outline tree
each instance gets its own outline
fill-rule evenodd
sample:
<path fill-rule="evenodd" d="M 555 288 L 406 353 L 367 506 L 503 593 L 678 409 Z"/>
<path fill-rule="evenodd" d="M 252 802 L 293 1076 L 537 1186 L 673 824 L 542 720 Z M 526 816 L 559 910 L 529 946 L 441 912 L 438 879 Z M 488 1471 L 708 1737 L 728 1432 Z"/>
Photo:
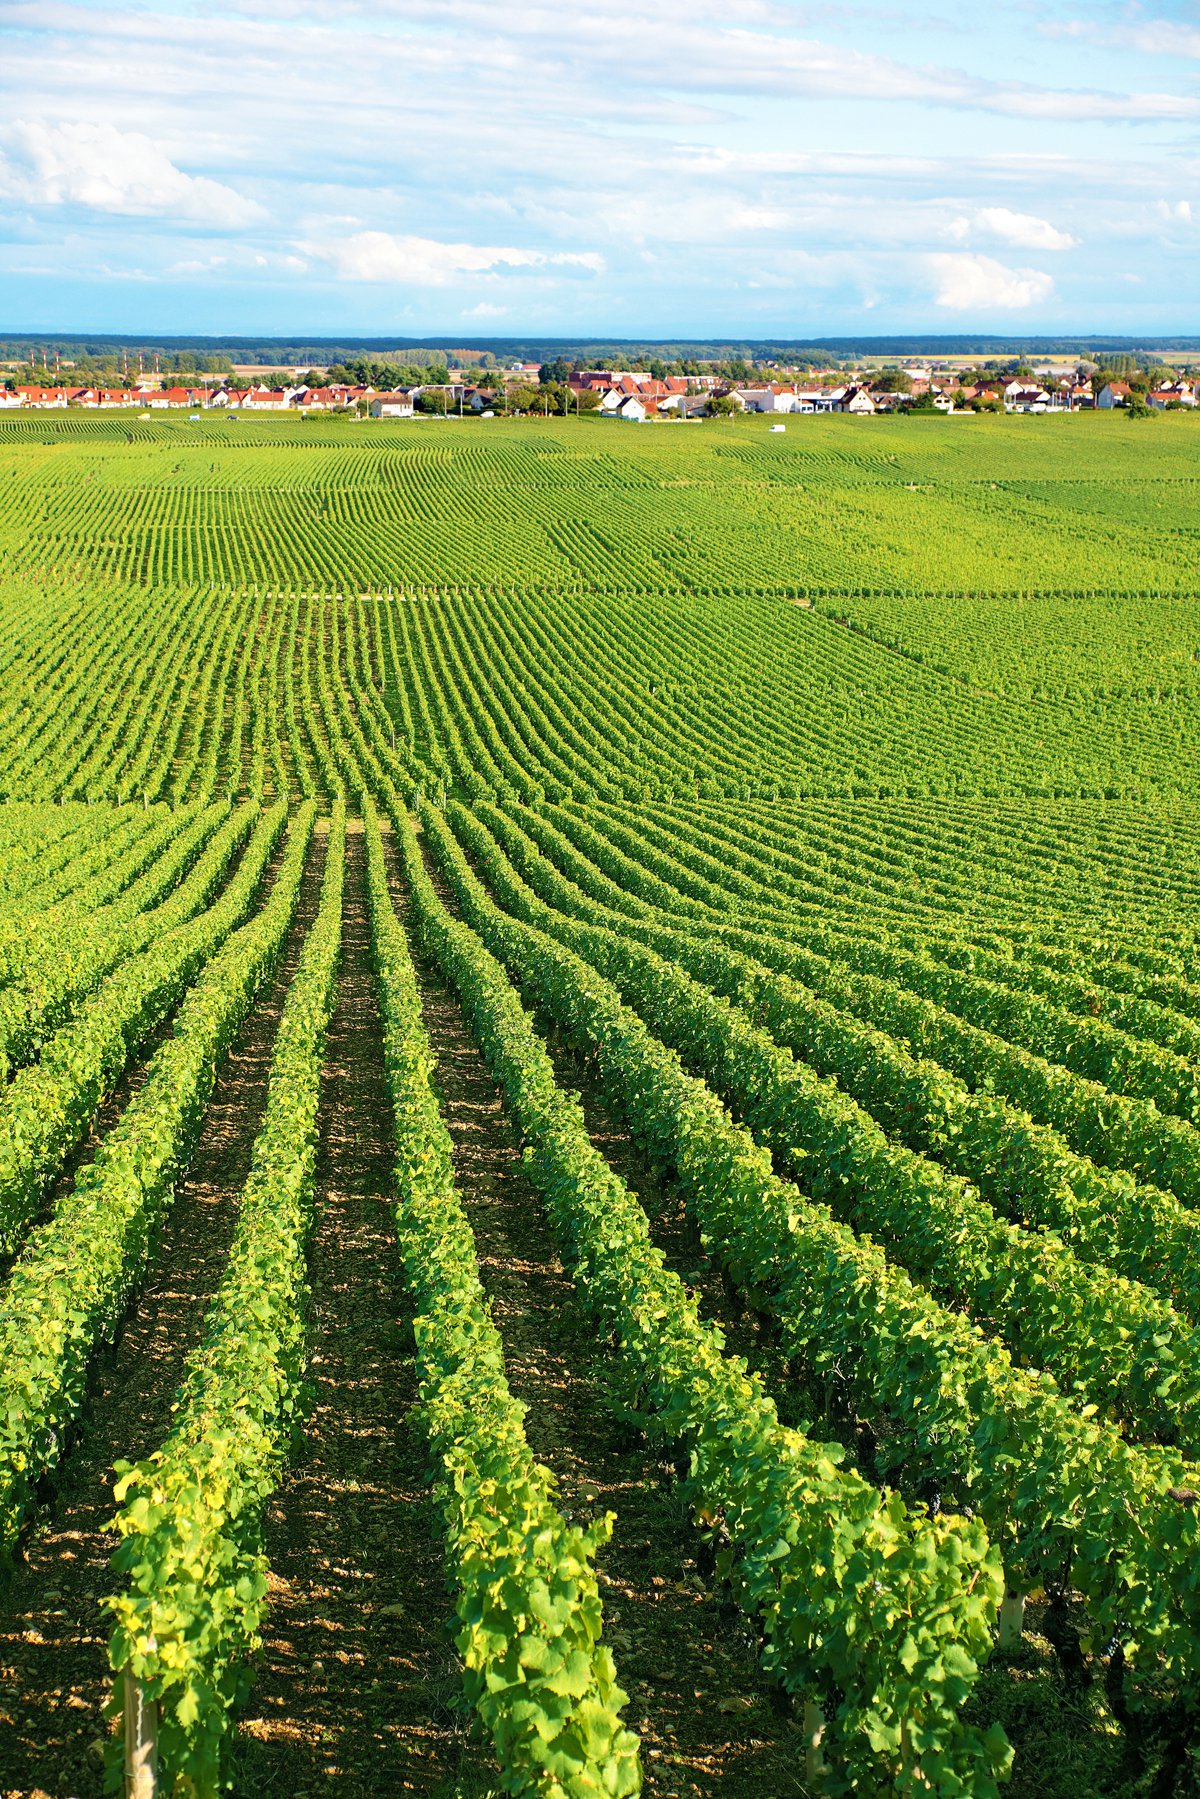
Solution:
<path fill-rule="evenodd" d="M 543 364 L 539 371 L 539 381 L 541 385 L 561 384 L 566 382 L 571 371 L 571 366 L 565 358 L 560 355 L 552 361 Z"/>
<path fill-rule="evenodd" d="M 909 394 L 912 390 L 912 381 L 907 372 L 896 366 L 888 366 L 879 371 L 870 384 L 874 391 L 882 393 L 892 393 Z"/>
<path fill-rule="evenodd" d="M 552 409 L 564 416 L 569 416 L 575 407 L 575 393 L 566 380 L 560 383 L 556 383 L 549 391 L 552 398 Z"/>
<path fill-rule="evenodd" d="M 705 408 L 706 416 L 713 418 L 727 418 L 731 417 L 740 410 L 734 398 L 728 394 L 715 394 L 709 397 Z"/>

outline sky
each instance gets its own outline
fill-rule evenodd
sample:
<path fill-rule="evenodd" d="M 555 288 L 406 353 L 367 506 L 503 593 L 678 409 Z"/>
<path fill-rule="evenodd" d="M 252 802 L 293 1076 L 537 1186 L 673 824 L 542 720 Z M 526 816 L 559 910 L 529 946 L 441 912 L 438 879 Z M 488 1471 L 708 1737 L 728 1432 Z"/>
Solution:
<path fill-rule="evenodd" d="M 0 331 L 441 336 L 443 342 L 516 335 L 791 338 L 890 332 L 1200 334 L 1200 3 L 1044 0 L 808 5 L 786 0 L 558 0 L 557 5 L 473 0 L 0 0 Z"/>

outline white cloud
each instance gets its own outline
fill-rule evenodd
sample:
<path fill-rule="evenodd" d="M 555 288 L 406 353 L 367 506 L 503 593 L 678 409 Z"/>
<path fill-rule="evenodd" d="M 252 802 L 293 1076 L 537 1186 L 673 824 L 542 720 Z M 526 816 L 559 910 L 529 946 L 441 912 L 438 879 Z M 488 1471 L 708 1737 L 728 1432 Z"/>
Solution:
<path fill-rule="evenodd" d="M 753 232 L 786 230 L 792 225 L 792 213 L 786 209 L 776 206 L 750 204 L 734 207 L 726 223 L 734 232 L 747 231 Z"/>
<path fill-rule="evenodd" d="M 850 330 L 869 306 L 901 328 L 969 320 L 974 306 L 1019 321 L 1054 274 L 1056 317 L 1097 327 L 1174 325 L 1200 275 L 1200 89 L 1187 38 L 1155 40 L 1178 61 L 1140 59 L 1127 36 L 1114 56 L 1116 24 L 1156 31 L 1163 13 L 1200 21 L 1194 0 L 1004 1 L 985 29 L 943 29 L 922 0 L 664 0 L 648 13 L 629 0 L 592 0 L 566 7 L 528 0 L 497 10 L 490 0 L 211 0 L 0 0 L 7 35 L 0 70 L 0 282 L 30 318 L 50 315 L 25 266 L 53 266 L 50 313 L 93 318 L 86 295 L 105 263 L 128 262 L 180 287 L 180 317 L 231 330 L 275 316 L 283 292 L 292 325 L 440 333 L 452 317 L 486 328 L 641 332 L 804 335 Z M 1011 19 L 1095 14 L 1066 53 L 1048 60 L 1000 54 Z M 1112 273 L 1117 248 L 1146 272 L 1146 314 L 1134 320 Z M 351 57 L 355 104 L 328 74 Z M 129 68 L 152 71 L 129 102 Z M 268 218 L 232 189 L 244 186 L 269 208 Z M 112 212 L 144 215 L 113 232 Z"/>
<path fill-rule="evenodd" d="M 331 262 L 342 279 L 370 283 L 394 283 L 421 286 L 444 286 L 470 275 L 490 274 L 505 268 L 531 268 L 551 265 L 580 267 L 595 273 L 603 272 L 603 259 L 596 253 L 553 253 L 513 247 L 448 243 L 428 238 L 367 230 L 326 244 L 309 243 L 299 246 L 307 255 Z"/>
<path fill-rule="evenodd" d="M 190 175 L 177 167 L 159 144 L 141 133 L 120 130 L 109 124 L 83 121 L 53 124 L 25 119 L 0 128 L 0 197 L 32 208 L 71 205 L 103 213 L 171 218 L 232 228 L 257 222 L 267 216 L 260 206 L 223 184 L 206 177 Z"/>
<path fill-rule="evenodd" d="M 965 253 L 942 253 L 929 256 L 927 262 L 935 277 L 935 303 L 946 310 L 971 311 L 982 314 L 1002 310 L 1019 310 L 1036 305 L 1048 299 L 1053 293 L 1053 280 L 1048 274 L 1031 268 L 1011 269 L 989 256 Z"/>
<path fill-rule="evenodd" d="M 1176 57 L 1200 58 L 1200 30 L 1187 25 L 1165 20 L 1151 20 L 1126 30 L 1121 37 L 1143 53 Z"/>
<path fill-rule="evenodd" d="M 1078 240 L 1039 216 L 1002 207 L 984 207 L 977 216 L 979 224 L 990 233 L 1005 242 L 1034 249 L 1058 251 L 1076 247 Z"/>
<path fill-rule="evenodd" d="M 1200 114 L 1200 101 L 1193 96 L 1159 92 L 1121 93 L 1090 89 L 1051 89 L 1020 85 L 989 84 L 980 82 L 970 102 L 981 108 L 1020 118 L 1071 121 L 1144 121 L 1194 118 Z"/>
<path fill-rule="evenodd" d="M 228 260 L 223 254 L 204 258 L 184 258 L 168 266 L 163 272 L 167 278 L 208 274 L 227 266 Z"/>
<path fill-rule="evenodd" d="M 1016 246 L 1045 251 L 1061 251 L 1078 246 L 1078 240 L 1039 216 L 1002 207 L 983 207 L 971 217 L 959 216 L 949 220 L 944 234 L 956 242 L 965 242 L 975 235 L 982 234 Z"/>
<path fill-rule="evenodd" d="M 1092 18 L 1084 20 L 1042 21 L 1034 28 L 1043 36 L 1074 41 L 1087 46 L 1127 48 L 1145 55 L 1173 58 L 1200 58 L 1200 29 L 1184 23 L 1158 18 L 1149 18 L 1112 26 Z"/>

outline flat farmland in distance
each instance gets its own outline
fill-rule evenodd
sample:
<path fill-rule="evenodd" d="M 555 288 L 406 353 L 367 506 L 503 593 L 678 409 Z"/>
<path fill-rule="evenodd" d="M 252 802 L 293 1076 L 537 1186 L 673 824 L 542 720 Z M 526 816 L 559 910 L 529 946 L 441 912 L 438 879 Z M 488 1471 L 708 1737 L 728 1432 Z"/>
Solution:
<path fill-rule="evenodd" d="M 0 420 L 0 1793 L 100 1799 L 107 1777 L 143 1794 L 734 1795 L 1187 1799 L 1200 1785 L 1200 421 L 1190 417 L 788 418 L 643 425 L 585 420 L 124 419 L 71 412 Z"/>

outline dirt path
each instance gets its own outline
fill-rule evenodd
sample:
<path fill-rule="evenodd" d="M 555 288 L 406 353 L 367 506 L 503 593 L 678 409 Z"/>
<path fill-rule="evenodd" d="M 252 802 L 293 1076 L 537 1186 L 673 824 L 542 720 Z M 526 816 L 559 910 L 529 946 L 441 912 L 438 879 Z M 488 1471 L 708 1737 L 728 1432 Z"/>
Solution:
<path fill-rule="evenodd" d="M 270 1510 L 267 1549 L 272 1569 L 272 1598 L 264 1654 L 239 1740 L 237 1792 L 249 1799 L 327 1794 L 343 1799 L 379 1799 L 380 1795 L 484 1792 L 495 1781 L 481 1746 L 470 1739 L 457 1701 L 461 1683 L 452 1641 L 453 1612 L 445 1585 L 440 1524 L 425 1482 L 427 1449 L 406 1418 L 416 1398 L 411 1326 L 389 1201 L 392 1185 L 391 1119 L 369 947 L 363 837 L 348 835 L 343 957 L 337 1006 L 329 1034 L 316 1176 L 317 1223 L 310 1254 L 313 1405 L 293 1467 Z"/>
<path fill-rule="evenodd" d="M 0 1792 L 10 1799 L 98 1799 L 103 1787 L 108 1624 L 100 1603 L 115 1585 L 108 1561 L 117 1540 L 110 1532 L 112 1462 L 146 1456 L 164 1436 L 186 1356 L 198 1338 L 207 1299 L 219 1281 L 265 1098 L 273 1039 L 288 982 L 317 902 L 325 839 L 317 838 L 310 853 L 306 879 L 280 965 L 219 1076 L 187 1174 L 164 1223 L 157 1257 L 114 1349 L 99 1358 L 79 1437 L 61 1467 L 50 1502 L 30 1533 L 24 1563 L 0 1590 Z"/>
<path fill-rule="evenodd" d="M 458 1003 L 436 970 L 420 959 L 418 971 L 447 1124 L 454 1139 L 457 1177 L 476 1238 L 483 1278 L 504 1340 L 510 1384 L 529 1407 L 525 1428 L 534 1451 L 558 1476 L 564 1510 L 583 1521 L 609 1509 L 618 1515 L 613 1541 L 599 1558 L 608 1640 L 631 1701 L 626 1717 L 642 1739 L 648 1792 L 665 1796 L 725 1795 L 778 1799 L 804 1791 L 796 1773 L 802 1762 L 799 1733 L 777 1710 L 753 1643 L 734 1608 L 708 1589 L 697 1568 L 698 1537 L 681 1502 L 673 1465 L 664 1453 L 614 1419 L 611 1398 L 615 1362 L 576 1301 L 574 1286 L 559 1260 L 540 1200 L 524 1173 L 512 1127 Z M 600 1146 L 627 1176 L 635 1153 L 609 1120 L 610 1135 L 600 1132 Z"/>

